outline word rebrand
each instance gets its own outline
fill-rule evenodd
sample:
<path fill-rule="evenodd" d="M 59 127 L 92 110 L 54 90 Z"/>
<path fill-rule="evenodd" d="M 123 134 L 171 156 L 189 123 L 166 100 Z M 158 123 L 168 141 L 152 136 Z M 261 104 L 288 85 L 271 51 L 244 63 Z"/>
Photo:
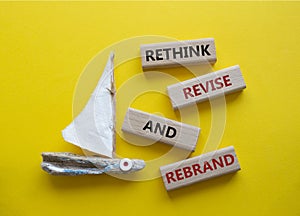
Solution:
<path fill-rule="evenodd" d="M 177 188 L 208 179 L 222 175 L 240 170 L 240 166 L 233 147 L 231 146 L 226 148 L 215 151 L 182 161 L 177 162 L 173 164 L 167 165 L 160 168 L 160 169 L 165 186 L 167 190 L 171 190 Z"/>

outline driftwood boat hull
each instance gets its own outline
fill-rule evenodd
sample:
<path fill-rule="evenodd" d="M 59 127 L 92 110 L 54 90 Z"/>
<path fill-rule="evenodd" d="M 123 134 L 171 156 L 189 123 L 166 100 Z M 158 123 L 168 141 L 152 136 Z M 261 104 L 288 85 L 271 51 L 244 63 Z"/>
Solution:
<path fill-rule="evenodd" d="M 105 173 L 112 173 L 125 174 L 141 170 L 145 167 L 145 163 L 143 160 L 135 159 L 126 159 L 128 158 L 120 159 L 113 159 L 105 158 L 94 156 L 83 156 L 75 154 L 63 152 L 42 152 L 43 161 L 41 165 L 42 169 L 50 174 L 55 175 L 67 175 L 71 176 L 82 175 L 95 175 Z"/>

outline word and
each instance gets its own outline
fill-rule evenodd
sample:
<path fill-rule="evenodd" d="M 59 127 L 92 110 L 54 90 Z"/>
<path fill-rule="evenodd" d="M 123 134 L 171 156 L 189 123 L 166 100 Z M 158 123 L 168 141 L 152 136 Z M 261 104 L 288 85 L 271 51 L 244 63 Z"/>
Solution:
<path fill-rule="evenodd" d="M 122 131 L 153 140 L 153 141 L 157 141 L 190 151 L 194 151 L 195 149 L 200 131 L 200 128 L 169 119 L 159 116 L 131 108 L 128 108 L 122 127 Z"/>
<path fill-rule="evenodd" d="M 158 131 L 161 136 L 164 136 L 168 138 L 173 138 L 175 137 L 177 132 L 175 128 L 170 126 L 164 125 L 162 127 L 158 121 L 153 128 L 153 123 L 150 119 L 143 128 L 144 131 L 150 130 L 149 131 L 156 134 Z"/>

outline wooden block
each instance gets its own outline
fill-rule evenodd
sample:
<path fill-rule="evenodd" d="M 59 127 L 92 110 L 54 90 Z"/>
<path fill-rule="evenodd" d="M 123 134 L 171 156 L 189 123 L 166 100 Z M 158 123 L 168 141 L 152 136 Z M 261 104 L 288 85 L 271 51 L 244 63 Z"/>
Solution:
<path fill-rule="evenodd" d="M 236 66 L 229 67 L 218 71 L 201 76 L 172 85 L 167 87 L 168 94 L 171 100 L 173 108 L 175 109 L 199 102 L 202 102 L 211 98 L 226 94 L 231 93 L 247 88 L 240 70 L 240 68 L 237 64 Z"/>
<path fill-rule="evenodd" d="M 130 133 L 150 139 L 168 144 L 191 151 L 194 151 L 197 142 L 200 129 L 196 127 L 179 122 L 151 114 L 134 109 L 128 108 L 122 127 L 123 131 Z"/>
<path fill-rule="evenodd" d="M 204 38 L 206 39 L 188 40 L 184 41 L 168 42 L 152 44 L 141 45 L 140 48 L 142 63 L 143 70 L 158 68 L 162 68 L 178 66 L 185 65 L 194 65 L 206 63 L 212 63 L 212 64 L 216 62 L 216 53 L 214 39 L 212 38 Z"/>
<path fill-rule="evenodd" d="M 240 170 L 240 166 L 235 152 L 233 146 L 225 148 L 211 152 L 195 157 L 164 166 L 160 167 L 160 170 L 166 189 L 169 190 L 175 189 L 212 178 Z"/>

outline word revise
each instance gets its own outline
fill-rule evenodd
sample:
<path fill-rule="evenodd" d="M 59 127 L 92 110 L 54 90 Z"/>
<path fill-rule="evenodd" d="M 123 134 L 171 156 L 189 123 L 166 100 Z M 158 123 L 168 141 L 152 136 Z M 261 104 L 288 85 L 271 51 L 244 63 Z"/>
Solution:
<path fill-rule="evenodd" d="M 169 42 L 153 44 L 141 45 L 140 49 L 142 60 L 142 66 L 144 70 L 156 68 L 161 68 L 178 66 L 183 65 L 193 65 L 207 63 L 216 63 L 216 55 L 214 39 L 212 38 L 206 38 L 208 39 L 189 40 L 185 41 Z"/>
<path fill-rule="evenodd" d="M 132 108 L 128 108 L 122 127 L 123 131 L 156 141 L 158 141 L 178 147 L 186 150 L 193 151 L 195 149 L 200 131 L 200 128 L 189 125 L 169 119 L 158 116 L 138 110 Z"/>
<path fill-rule="evenodd" d="M 161 167 L 160 168 L 161 173 L 166 189 L 170 190 L 188 185 L 197 182 L 206 180 L 211 178 L 230 173 L 240 170 L 240 166 L 233 147 L 231 146 L 222 149 L 185 160 Z"/>
<path fill-rule="evenodd" d="M 186 106 L 192 104 L 196 102 L 201 102 L 209 99 L 215 97 L 226 94 L 231 93 L 247 88 L 240 70 L 240 68 L 237 64 L 236 66 L 229 67 L 221 70 L 198 77 L 175 84 L 167 87 L 169 97 L 171 98 L 173 108 L 175 109 Z"/>

